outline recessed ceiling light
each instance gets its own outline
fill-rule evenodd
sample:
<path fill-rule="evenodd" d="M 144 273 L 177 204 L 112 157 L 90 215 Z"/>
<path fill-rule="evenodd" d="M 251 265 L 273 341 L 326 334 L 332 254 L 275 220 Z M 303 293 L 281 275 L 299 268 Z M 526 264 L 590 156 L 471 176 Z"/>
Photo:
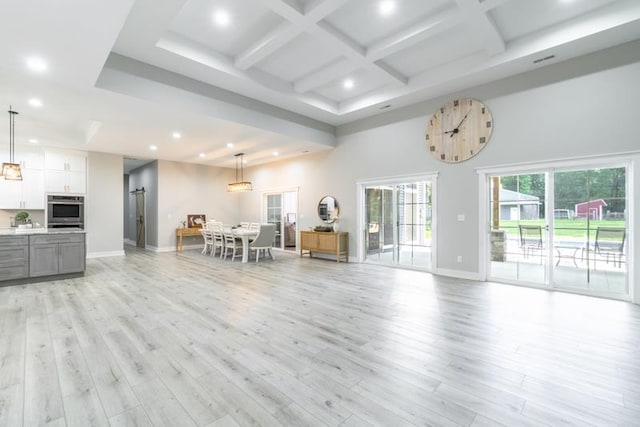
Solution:
<path fill-rule="evenodd" d="M 175 139 L 179 139 L 183 136 L 178 132 L 173 132 L 172 137 Z"/>
<path fill-rule="evenodd" d="M 28 140 L 30 143 L 34 144 L 38 144 L 39 141 L 37 139 L 33 138 L 32 138 Z"/>
<path fill-rule="evenodd" d="M 36 98 L 32 98 L 28 100 L 28 103 L 31 107 L 38 108 L 43 106 L 43 102 L 40 99 Z"/>
<path fill-rule="evenodd" d="M 218 26 L 223 27 L 227 27 L 230 23 L 231 19 L 230 15 L 227 11 L 223 10 L 217 10 L 214 14 L 214 21 Z"/>
<path fill-rule="evenodd" d="M 155 151 L 159 148 L 155 145 L 151 145 L 150 147 L 149 145 L 149 149 L 152 151 Z"/>
<path fill-rule="evenodd" d="M 354 86 L 354 81 L 351 79 L 346 79 L 343 83 L 343 87 L 346 89 L 352 89 Z"/>
<path fill-rule="evenodd" d="M 273 152 L 272 153 L 273 156 L 277 156 L 280 154 L 276 151 L 275 151 Z"/>
<path fill-rule="evenodd" d="M 200 153 L 199 156 L 200 158 L 204 158 L 205 157 L 205 153 Z"/>
<path fill-rule="evenodd" d="M 46 62 L 42 58 L 36 57 L 32 57 L 28 58 L 26 63 L 28 68 L 33 71 L 38 72 L 43 72 L 47 70 L 48 66 Z"/>
<path fill-rule="evenodd" d="M 226 145 L 226 147 L 230 148 L 234 147 L 234 144 L 232 142 L 228 142 Z"/>
<path fill-rule="evenodd" d="M 388 16 L 389 15 L 395 11 L 396 5 L 395 1 L 389 0 L 384 0 L 379 3 L 379 5 L 378 9 L 380 14 L 384 16 Z"/>

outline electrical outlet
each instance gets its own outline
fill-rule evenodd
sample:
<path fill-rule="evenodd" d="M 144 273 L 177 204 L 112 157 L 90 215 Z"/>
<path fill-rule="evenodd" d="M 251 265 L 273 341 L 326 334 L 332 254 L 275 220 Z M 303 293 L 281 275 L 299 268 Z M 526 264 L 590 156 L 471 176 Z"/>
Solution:
<path fill-rule="evenodd" d="M 458 263 L 462 263 L 463 261 L 463 257 L 460 255 L 457 256 L 457 261 Z"/>

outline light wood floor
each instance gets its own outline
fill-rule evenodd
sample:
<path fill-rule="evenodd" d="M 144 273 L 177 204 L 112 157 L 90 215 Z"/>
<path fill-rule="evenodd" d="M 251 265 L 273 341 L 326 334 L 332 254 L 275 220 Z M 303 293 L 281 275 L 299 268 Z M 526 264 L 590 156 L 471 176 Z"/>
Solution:
<path fill-rule="evenodd" d="M 75 426 L 112 425 L 116 426 L 361 425 L 515 426 L 604 425 L 640 425 L 640 307 L 625 303 L 523 288 L 434 277 L 428 274 L 367 265 L 337 263 L 277 253 L 275 262 L 248 264 L 213 259 L 194 252 L 158 254 L 133 250 L 125 257 L 89 260 L 86 278 L 0 288 L 0 426 Z"/>

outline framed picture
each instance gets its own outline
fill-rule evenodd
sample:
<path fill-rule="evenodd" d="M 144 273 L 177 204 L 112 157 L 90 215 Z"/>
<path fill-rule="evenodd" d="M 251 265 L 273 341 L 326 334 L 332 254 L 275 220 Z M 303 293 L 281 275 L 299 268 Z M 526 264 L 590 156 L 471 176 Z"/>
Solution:
<path fill-rule="evenodd" d="M 204 214 L 191 214 L 187 216 L 187 227 L 190 228 L 203 228 L 206 223 L 206 215 Z"/>

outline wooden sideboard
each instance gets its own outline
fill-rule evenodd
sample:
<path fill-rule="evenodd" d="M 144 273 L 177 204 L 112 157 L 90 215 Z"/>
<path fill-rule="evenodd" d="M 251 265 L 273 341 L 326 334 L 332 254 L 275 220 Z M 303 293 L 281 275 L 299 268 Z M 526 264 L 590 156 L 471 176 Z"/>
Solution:
<path fill-rule="evenodd" d="M 183 251 L 183 237 L 187 237 L 202 236 L 201 232 L 202 228 L 176 228 L 176 252 Z"/>
<path fill-rule="evenodd" d="M 319 253 L 335 255 L 338 263 L 344 256 L 344 261 L 348 262 L 349 250 L 349 245 L 348 232 L 326 232 L 300 231 L 300 256 L 302 257 L 307 252 L 311 258 L 313 253 Z"/>

